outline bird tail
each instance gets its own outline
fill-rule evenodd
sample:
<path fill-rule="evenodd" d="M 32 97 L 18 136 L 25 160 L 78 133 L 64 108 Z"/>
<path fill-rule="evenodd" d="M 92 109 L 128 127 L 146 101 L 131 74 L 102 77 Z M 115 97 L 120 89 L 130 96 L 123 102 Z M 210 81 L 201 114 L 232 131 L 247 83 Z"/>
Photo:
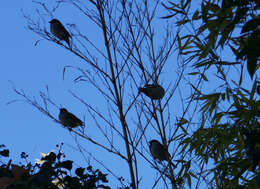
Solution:
<path fill-rule="evenodd" d="M 67 45 L 68 43 L 69 48 L 71 48 L 70 39 L 68 37 L 66 40 Z"/>
<path fill-rule="evenodd" d="M 139 94 L 144 91 L 144 88 L 140 88 L 142 87 L 138 88 L 138 94 Z"/>

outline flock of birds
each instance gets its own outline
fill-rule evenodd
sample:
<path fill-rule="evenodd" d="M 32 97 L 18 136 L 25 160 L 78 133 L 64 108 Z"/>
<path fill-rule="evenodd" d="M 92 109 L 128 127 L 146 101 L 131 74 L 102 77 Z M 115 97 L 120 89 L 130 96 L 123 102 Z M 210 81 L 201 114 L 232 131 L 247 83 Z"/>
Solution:
<path fill-rule="evenodd" d="M 66 127 L 71 131 L 74 128 L 80 126 L 84 126 L 84 123 L 77 117 L 73 114 L 68 111 L 64 108 L 61 108 L 60 111 L 59 116 L 59 120 L 62 125 Z M 71 36 L 59 20 L 55 19 L 53 19 L 49 22 L 50 24 L 50 30 L 53 35 L 59 39 L 59 40 L 64 41 L 68 44 L 69 48 L 71 48 L 71 45 L 70 40 Z M 143 87 L 140 87 L 138 90 L 139 94 L 143 93 L 151 99 L 154 100 L 158 100 L 162 99 L 165 94 L 165 91 L 163 87 L 158 84 L 147 84 Z M 149 146 L 150 152 L 151 154 L 154 159 L 158 159 L 160 161 L 164 161 L 162 160 L 168 161 L 170 157 L 167 148 L 158 141 L 156 140 L 152 140 L 149 142 Z"/>

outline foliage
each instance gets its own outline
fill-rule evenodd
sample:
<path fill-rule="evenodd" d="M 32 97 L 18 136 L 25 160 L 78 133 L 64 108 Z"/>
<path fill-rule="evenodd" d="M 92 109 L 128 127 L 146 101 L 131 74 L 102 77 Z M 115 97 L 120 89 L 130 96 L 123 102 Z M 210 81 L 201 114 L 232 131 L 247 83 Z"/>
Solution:
<path fill-rule="evenodd" d="M 163 19 L 171 19 L 176 18 L 176 25 L 183 28 L 187 27 L 195 33 L 188 33 L 178 37 L 178 47 L 180 55 L 187 57 L 186 62 L 192 63 L 192 67 L 204 70 L 195 72 L 189 74 L 195 76 L 201 76 L 207 83 L 209 75 L 205 73 L 214 66 L 216 78 L 220 79 L 219 87 L 216 86 L 213 93 L 207 90 L 207 94 L 193 86 L 198 102 L 201 102 L 200 112 L 201 122 L 199 128 L 190 136 L 185 136 L 182 142 L 183 147 L 183 151 L 187 150 L 191 156 L 194 154 L 200 165 L 209 165 L 210 167 L 205 175 L 213 175 L 210 181 L 211 187 L 222 188 L 258 188 L 259 184 L 260 169 L 259 164 L 260 159 L 259 150 L 260 143 L 259 139 L 260 122 L 259 124 L 260 106 L 255 94 L 259 87 L 256 80 L 250 90 L 247 84 L 242 88 L 243 82 L 248 82 L 243 80 L 243 64 L 247 63 L 247 70 L 252 80 L 259 66 L 260 50 L 260 19 L 259 10 L 260 6 L 259 1 L 253 0 L 245 1 L 229 0 L 217 1 L 211 0 L 201 1 L 201 8 L 192 9 L 196 2 L 187 0 L 181 0 L 180 3 L 169 1 L 167 5 L 162 4 L 170 13 Z M 240 76 L 238 81 L 233 78 L 234 72 L 227 73 L 233 68 L 240 71 Z M 228 57 L 228 61 L 221 58 L 224 51 L 234 54 Z"/>
<path fill-rule="evenodd" d="M 15 188 L 24 189 L 47 189 L 45 188 L 54 189 L 80 189 L 78 188 L 87 189 L 110 189 L 110 187 L 105 185 L 108 181 L 106 177 L 108 176 L 99 170 L 94 170 L 90 164 L 87 168 L 80 167 L 73 170 L 73 161 L 69 160 L 62 160 L 65 158 L 65 154 L 59 150 L 58 153 L 52 152 L 45 154 L 42 153 L 42 158 L 37 162 L 33 165 L 32 163 L 28 163 L 24 165 L 17 165 L 11 164 L 11 159 L 5 164 L 4 161 L 1 161 L 0 170 L 0 183 L 1 189 L 11 189 Z M 10 154 L 6 153 L 7 149 L 3 149 L 0 154 L 0 158 L 8 158 Z M 21 158 L 27 161 L 28 156 L 24 152 L 21 154 Z M 4 148 L 4 144 L 0 147 Z"/>
<path fill-rule="evenodd" d="M 182 0 L 180 4 L 169 2 L 169 6 L 163 4 L 166 9 L 170 11 L 169 15 L 162 18 L 170 18 L 174 16 L 182 16 L 185 18 L 175 23 L 179 26 L 200 22 L 200 27 L 196 28 L 196 33 L 182 36 L 178 38 L 180 54 L 183 55 L 188 55 L 190 60 L 196 57 L 198 61 L 194 64 L 194 67 L 206 66 L 208 68 L 213 65 L 228 65 L 243 64 L 242 61 L 246 60 L 248 71 L 252 79 L 257 69 L 257 63 L 260 57 L 260 34 L 260 18 L 258 13 L 260 6 L 257 0 L 242 1 L 232 0 L 223 0 L 221 6 L 215 1 L 209 0 L 201 2 L 201 8 L 196 10 L 190 18 L 191 1 L 187 0 Z M 227 47 L 231 49 L 237 60 L 241 60 L 240 62 L 220 61 L 217 53 L 216 52 L 219 48 L 223 49 Z"/>

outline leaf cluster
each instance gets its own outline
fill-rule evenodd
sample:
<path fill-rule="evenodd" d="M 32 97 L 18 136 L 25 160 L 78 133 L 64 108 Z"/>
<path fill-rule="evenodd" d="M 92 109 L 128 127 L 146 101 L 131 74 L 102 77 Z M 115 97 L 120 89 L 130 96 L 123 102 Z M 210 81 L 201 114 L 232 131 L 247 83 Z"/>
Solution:
<path fill-rule="evenodd" d="M 18 166 L 11 165 L 11 160 L 7 163 L 1 162 L 0 169 L 0 186 L 6 186 L 3 188 L 8 189 L 18 188 L 21 189 L 47 189 L 45 188 L 54 189 L 77 189 L 81 188 L 88 189 L 109 189 L 110 187 L 105 185 L 108 183 L 107 174 L 103 174 L 99 169 L 95 170 L 91 165 L 85 168 L 81 167 L 76 168 L 73 172 L 73 161 L 69 160 L 62 160 L 65 156 L 63 152 L 59 151 L 58 153 L 52 152 L 45 154 L 42 153 L 42 158 L 36 162 L 34 166 L 30 163 L 23 165 Z M 3 150 L 0 151 L 0 157 L 5 158 L 9 157 L 9 150 L 2 145 Z M 22 152 L 21 157 L 22 159 L 26 159 L 29 156 Z M 18 171 L 20 172 L 18 177 Z"/>
<path fill-rule="evenodd" d="M 221 5 L 218 1 L 210 0 L 202 1 L 200 9 L 198 9 L 191 14 L 192 1 L 186 0 L 181 0 L 179 4 L 171 2 L 170 1 L 167 7 L 164 3 L 163 6 L 171 13 L 163 18 L 167 19 L 178 16 L 176 23 L 179 27 L 190 24 L 193 27 L 195 27 L 196 33 L 179 36 L 179 50 L 181 55 L 189 55 L 189 60 L 196 59 L 195 67 L 199 67 L 204 66 L 209 67 L 212 65 L 230 65 L 241 64 L 246 60 L 248 72 L 253 79 L 254 74 L 258 68 L 260 47 L 260 19 L 259 10 L 260 6 L 257 0 L 242 1 L 236 0 L 223 0 Z M 224 49 L 228 47 L 236 58 L 237 62 L 219 61 L 217 50 Z"/>

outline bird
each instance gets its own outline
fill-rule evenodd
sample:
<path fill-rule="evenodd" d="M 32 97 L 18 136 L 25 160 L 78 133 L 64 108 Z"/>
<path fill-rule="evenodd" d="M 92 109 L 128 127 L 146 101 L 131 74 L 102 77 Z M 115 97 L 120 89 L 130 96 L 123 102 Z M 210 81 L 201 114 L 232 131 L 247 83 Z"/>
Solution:
<path fill-rule="evenodd" d="M 157 100 L 162 99 L 165 94 L 165 91 L 163 87 L 157 84 L 147 84 L 142 88 L 141 86 L 138 90 L 139 95 L 141 92 L 145 94 L 147 96 L 153 100 Z"/>
<path fill-rule="evenodd" d="M 50 29 L 51 33 L 55 36 L 60 40 L 65 40 L 68 45 L 70 48 L 70 41 L 69 39 L 71 36 L 69 33 L 58 19 L 51 19 L 53 20 L 49 21 L 50 25 Z"/>
<path fill-rule="evenodd" d="M 168 161 L 168 160 L 170 156 L 166 147 L 162 145 L 159 141 L 155 140 L 151 140 L 150 142 L 149 140 L 149 146 L 150 152 L 153 158 L 155 159 L 159 159 L 159 161 L 163 161 L 164 160 Z"/>
<path fill-rule="evenodd" d="M 59 119 L 62 125 L 69 128 L 71 131 L 71 129 L 76 127 L 78 126 L 82 126 L 84 125 L 82 121 L 73 114 L 67 111 L 67 109 L 63 108 L 61 108 L 60 111 L 59 115 Z"/>

